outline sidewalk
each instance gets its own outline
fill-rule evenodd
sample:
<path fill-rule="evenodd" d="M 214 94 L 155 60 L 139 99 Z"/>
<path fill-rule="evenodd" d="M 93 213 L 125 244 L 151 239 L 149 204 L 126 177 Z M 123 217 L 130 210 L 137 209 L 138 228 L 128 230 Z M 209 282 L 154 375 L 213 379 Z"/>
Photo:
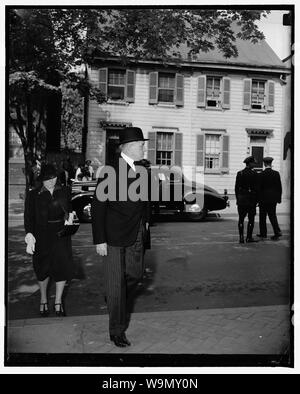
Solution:
<path fill-rule="evenodd" d="M 133 314 L 127 334 L 128 338 L 132 343 L 130 347 L 118 348 L 110 342 L 108 334 L 108 315 L 67 317 L 61 318 L 54 317 L 8 321 L 7 340 L 8 353 L 101 353 L 168 354 L 225 354 L 287 355 L 289 350 L 290 328 L 289 307 L 284 305 L 274 306 L 234 308 L 138 313 Z"/>

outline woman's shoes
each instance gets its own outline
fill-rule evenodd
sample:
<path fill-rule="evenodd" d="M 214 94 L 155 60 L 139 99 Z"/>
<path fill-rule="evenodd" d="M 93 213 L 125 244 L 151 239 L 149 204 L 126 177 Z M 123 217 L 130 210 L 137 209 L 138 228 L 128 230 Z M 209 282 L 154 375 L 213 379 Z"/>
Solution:
<path fill-rule="evenodd" d="M 43 317 L 47 317 L 49 314 L 48 304 L 47 302 L 45 303 L 40 303 L 40 315 Z"/>
<path fill-rule="evenodd" d="M 62 317 L 66 316 L 62 303 L 55 303 L 54 307 L 56 316 L 58 317 Z"/>
<path fill-rule="evenodd" d="M 54 305 L 54 309 L 56 316 L 61 317 L 66 316 L 62 303 L 57 303 L 55 304 Z M 48 304 L 47 302 L 43 303 L 40 303 L 40 314 L 42 317 L 46 317 L 49 315 L 49 311 Z"/>

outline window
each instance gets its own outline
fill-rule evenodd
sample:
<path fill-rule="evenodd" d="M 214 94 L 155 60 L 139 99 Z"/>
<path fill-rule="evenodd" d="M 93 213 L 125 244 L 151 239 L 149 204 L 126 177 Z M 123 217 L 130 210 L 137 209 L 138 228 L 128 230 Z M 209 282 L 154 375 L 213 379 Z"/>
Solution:
<path fill-rule="evenodd" d="M 182 166 L 182 133 L 176 132 L 177 129 L 168 128 L 161 131 L 161 130 L 150 132 L 148 134 L 149 141 L 148 142 L 148 158 L 153 165 L 165 165 L 169 166 L 173 165 Z"/>
<path fill-rule="evenodd" d="M 243 109 L 257 111 L 265 112 L 270 111 L 274 111 L 275 95 L 275 83 L 271 80 L 255 79 L 245 78 L 244 81 L 244 90 Z"/>
<path fill-rule="evenodd" d="M 121 70 L 109 70 L 108 83 L 108 97 L 114 100 L 123 100 L 125 95 L 125 71 Z"/>
<path fill-rule="evenodd" d="M 135 94 L 135 71 L 131 70 L 108 68 L 101 68 L 99 71 L 99 88 L 109 100 L 113 101 L 128 102 L 134 102 Z"/>
<path fill-rule="evenodd" d="M 206 129 L 196 136 L 196 167 L 201 167 L 205 172 L 210 173 L 229 173 L 229 136 L 225 129 Z"/>
<path fill-rule="evenodd" d="M 158 101 L 161 102 L 173 103 L 174 102 L 175 90 L 175 75 L 159 73 L 158 88 Z"/>
<path fill-rule="evenodd" d="M 154 72 L 149 72 L 149 104 L 172 104 L 178 106 L 183 106 L 184 102 L 184 75 L 176 73 Z"/>
<path fill-rule="evenodd" d="M 206 90 L 206 103 L 207 107 L 216 107 L 220 108 L 222 104 L 221 93 L 221 78 L 219 77 L 207 77 Z"/>
<path fill-rule="evenodd" d="M 230 109 L 230 87 L 231 81 L 229 77 L 211 76 L 202 75 L 198 77 L 198 83 L 197 106 L 200 107 L 205 108 L 226 109 Z"/>
<path fill-rule="evenodd" d="M 172 164 L 173 154 L 173 134 L 171 133 L 158 132 L 157 135 L 157 139 L 156 160 L 156 164 L 161 165 L 170 165 Z"/>
<path fill-rule="evenodd" d="M 251 107 L 254 109 L 263 109 L 265 106 L 265 81 L 254 80 L 252 81 L 251 100 Z"/>
<path fill-rule="evenodd" d="M 219 169 L 220 167 L 220 135 L 210 134 L 206 134 L 205 137 L 205 168 L 208 169 Z"/>

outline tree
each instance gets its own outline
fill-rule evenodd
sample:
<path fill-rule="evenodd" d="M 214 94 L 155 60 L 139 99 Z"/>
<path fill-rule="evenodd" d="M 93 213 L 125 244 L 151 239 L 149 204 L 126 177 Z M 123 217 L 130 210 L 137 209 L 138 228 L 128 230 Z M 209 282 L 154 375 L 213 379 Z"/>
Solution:
<path fill-rule="evenodd" d="M 96 86 L 89 84 L 85 74 L 75 73 L 76 67 L 92 63 L 96 54 L 116 54 L 124 64 L 132 59 L 158 59 L 164 62 L 171 58 L 181 60 L 180 48 L 182 44 L 187 45 L 190 54 L 211 50 L 217 47 L 226 57 L 237 56 L 236 38 L 246 39 L 255 42 L 264 38 L 263 34 L 257 28 L 256 21 L 267 15 L 268 11 L 258 10 L 224 10 L 195 8 L 191 9 L 144 8 L 112 9 L 91 8 L 83 9 L 70 8 L 66 9 L 60 8 L 12 8 L 8 10 L 9 26 L 9 86 L 10 124 L 14 127 L 22 142 L 25 160 L 25 170 L 27 175 L 39 143 L 43 154 L 46 145 L 39 141 L 45 136 L 47 125 L 47 114 L 49 110 L 49 101 L 57 96 L 66 108 L 68 100 L 73 101 L 75 92 L 86 99 L 89 95 L 101 103 L 106 99 Z"/>
<path fill-rule="evenodd" d="M 9 123 L 15 130 L 21 141 L 24 153 L 25 163 L 26 187 L 28 190 L 31 167 L 37 155 L 45 156 L 46 138 L 54 130 L 46 130 L 52 119 L 48 115 L 51 102 L 56 101 L 61 102 L 63 92 L 64 103 L 74 95 L 69 96 L 68 92 L 75 89 L 80 96 L 93 95 L 100 103 L 105 98 L 96 87 L 90 86 L 86 78 L 79 73 L 70 72 L 80 61 L 78 49 L 83 42 L 84 30 L 81 26 L 82 16 L 78 9 L 68 13 L 53 9 L 10 9 L 9 16 Z"/>

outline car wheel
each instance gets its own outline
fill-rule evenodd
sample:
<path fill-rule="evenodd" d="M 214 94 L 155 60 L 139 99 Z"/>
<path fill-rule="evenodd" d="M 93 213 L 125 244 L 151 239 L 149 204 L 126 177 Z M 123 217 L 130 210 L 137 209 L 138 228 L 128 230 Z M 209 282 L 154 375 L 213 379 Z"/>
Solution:
<path fill-rule="evenodd" d="M 203 208 L 200 212 L 196 212 L 191 215 L 192 220 L 197 221 L 201 221 L 205 219 L 208 213 L 208 210 L 205 208 Z"/>

